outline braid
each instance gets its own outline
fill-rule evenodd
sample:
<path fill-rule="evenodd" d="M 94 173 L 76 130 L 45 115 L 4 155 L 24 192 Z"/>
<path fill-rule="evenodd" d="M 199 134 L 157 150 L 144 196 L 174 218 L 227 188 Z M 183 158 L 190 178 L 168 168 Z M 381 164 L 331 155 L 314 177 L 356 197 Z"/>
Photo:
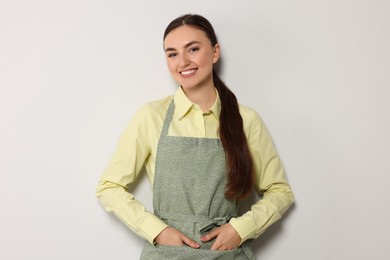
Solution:
<path fill-rule="evenodd" d="M 225 197 L 231 199 L 242 199 L 249 195 L 253 188 L 254 184 L 254 179 L 252 170 L 253 166 L 252 159 L 248 146 L 246 136 L 243 129 L 243 121 L 239 111 L 238 103 L 235 95 L 224 83 L 214 71 L 213 72 L 214 84 L 218 91 L 221 101 L 220 125 L 219 132 L 220 138 L 224 148 L 228 164 L 228 180 L 225 193 Z"/>

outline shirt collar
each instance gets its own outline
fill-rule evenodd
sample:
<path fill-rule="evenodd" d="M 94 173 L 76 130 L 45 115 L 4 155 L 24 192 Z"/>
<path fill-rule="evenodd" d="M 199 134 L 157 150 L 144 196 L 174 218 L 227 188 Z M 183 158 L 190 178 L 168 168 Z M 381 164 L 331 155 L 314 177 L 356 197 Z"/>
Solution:
<path fill-rule="evenodd" d="M 181 87 L 179 87 L 176 92 L 174 98 L 175 105 L 175 109 L 180 120 L 184 117 L 190 112 L 191 108 L 195 106 L 198 107 L 198 106 L 190 101 L 185 94 Z M 215 89 L 217 96 L 216 100 L 214 104 L 209 110 L 209 111 L 213 113 L 217 120 L 218 119 L 219 119 L 221 107 L 221 102 L 219 96 L 218 91 Z"/>

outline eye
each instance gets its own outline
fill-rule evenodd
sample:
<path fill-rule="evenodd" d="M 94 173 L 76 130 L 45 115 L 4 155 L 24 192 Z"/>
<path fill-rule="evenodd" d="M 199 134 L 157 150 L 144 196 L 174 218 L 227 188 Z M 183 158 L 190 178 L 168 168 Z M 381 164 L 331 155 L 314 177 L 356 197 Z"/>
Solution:
<path fill-rule="evenodd" d="M 199 50 L 199 47 L 193 47 L 189 49 L 190 54 L 191 53 L 196 52 Z"/>
<path fill-rule="evenodd" d="M 167 58 L 173 58 L 177 56 L 177 54 L 172 52 L 171 53 L 167 53 Z"/>

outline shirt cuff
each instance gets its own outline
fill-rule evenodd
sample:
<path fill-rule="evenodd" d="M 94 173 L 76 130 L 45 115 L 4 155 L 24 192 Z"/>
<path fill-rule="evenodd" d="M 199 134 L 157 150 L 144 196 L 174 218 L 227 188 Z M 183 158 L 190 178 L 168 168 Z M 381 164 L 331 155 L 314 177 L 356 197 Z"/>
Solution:
<path fill-rule="evenodd" d="M 253 237 L 253 233 L 254 234 L 256 229 L 256 225 L 253 220 L 249 218 L 245 218 L 245 216 L 241 216 L 243 217 L 236 218 L 232 218 L 229 222 L 232 226 L 238 233 L 241 238 L 241 240 L 240 245 L 246 241 L 247 240 Z"/>
<path fill-rule="evenodd" d="M 141 229 L 144 230 L 144 237 L 147 241 L 153 245 L 154 245 L 154 239 L 159 235 L 161 231 L 167 227 L 168 225 L 152 213 L 149 217 L 144 220 L 142 224 Z"/>

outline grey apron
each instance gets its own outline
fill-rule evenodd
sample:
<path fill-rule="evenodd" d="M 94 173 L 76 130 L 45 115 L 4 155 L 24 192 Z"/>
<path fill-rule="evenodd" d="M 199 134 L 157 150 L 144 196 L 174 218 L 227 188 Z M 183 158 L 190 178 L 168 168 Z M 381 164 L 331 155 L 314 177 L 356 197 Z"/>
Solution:
<path fill-rule="evenodd" d="M 209 260 L 216 259 L 235 259 L 250 260 L 255 259 L 252 249 L 245 242 L 237 249 L 226 251 L 209 250 L 215 240 L 204 243 L 199 240 L 201 236 L 224 224 L 237 215 L 237 203 L 226 199 L 224 195 L 226 180 L 226 167 L 225 154 L 220 140 L 215 138 L 198 138 L 174 136 L 168 136 L 168 131 L 175 108 L 174 101 L 172 101 L 167 112 L 157 150 L 156 164 L 153 191 L 153 201 L 154 213 L 166 223 L 183 233 L 201 245 L 200 249 L 195 249 L 188 246 L 174 246 L 152 245 L 147 241 L 141 255 L 141 260 L 157 260 L 170 259 L 187 260 L 205 259 Z"/>

